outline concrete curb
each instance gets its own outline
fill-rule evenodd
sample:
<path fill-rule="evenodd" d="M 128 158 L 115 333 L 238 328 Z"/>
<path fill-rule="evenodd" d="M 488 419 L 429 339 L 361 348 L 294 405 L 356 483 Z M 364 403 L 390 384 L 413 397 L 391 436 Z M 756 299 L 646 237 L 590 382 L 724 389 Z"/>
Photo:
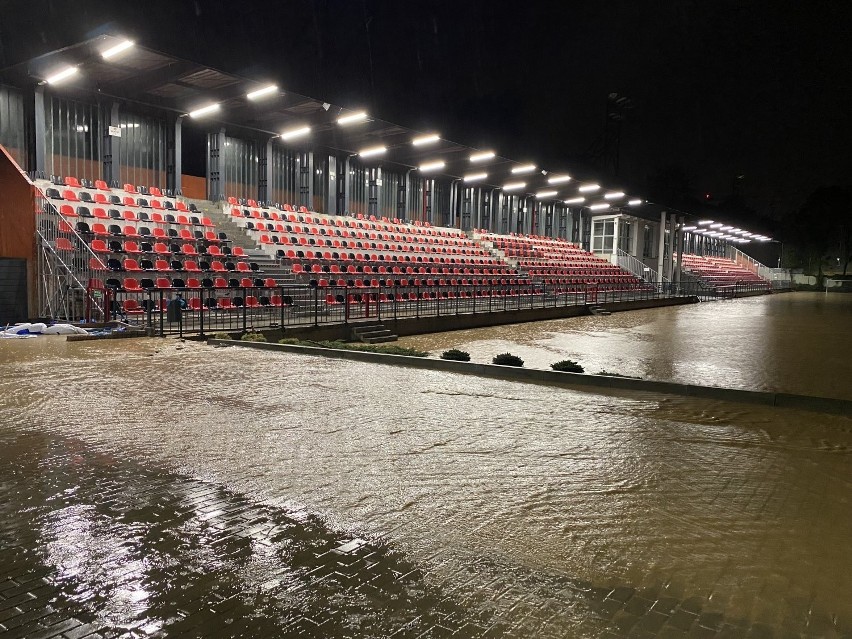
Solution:
<path fill-rule="evenodd" d="M 207 343 L 216 346 L 234 346 L 358 361 L 458 373 L 525 383 L 545 384 L 582 390 L 594 388 L 648 392 L 797 409 L 852 417 L 852 400 L 762 391 L 755 391 L 629 378 L 495 365 L 346 350 L 272 343 L 211 339 Z"/>

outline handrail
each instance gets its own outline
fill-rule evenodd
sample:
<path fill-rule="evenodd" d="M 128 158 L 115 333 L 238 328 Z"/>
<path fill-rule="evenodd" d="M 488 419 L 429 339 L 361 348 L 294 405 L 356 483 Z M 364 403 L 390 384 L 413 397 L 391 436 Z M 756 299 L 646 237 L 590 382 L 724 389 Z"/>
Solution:
<path fill-rule="evenodd" d="M 662 277 L 654 270 L 649 267 L 642 261 L 617 247 L 616 252 L 617 266 L 630 272 L 646 282 L 669 282 L 668 278 Z"/>

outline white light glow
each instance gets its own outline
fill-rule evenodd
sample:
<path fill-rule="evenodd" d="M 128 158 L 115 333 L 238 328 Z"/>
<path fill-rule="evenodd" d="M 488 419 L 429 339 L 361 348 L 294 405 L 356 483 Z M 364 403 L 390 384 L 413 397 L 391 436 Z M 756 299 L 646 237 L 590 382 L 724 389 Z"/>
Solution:
<path fill-rule="evenodd" d="M 512 168 L 511 173 L 514 174 L 522 174 L 531 172 L 535 170 L 536 166 L 533 164 L 527 164 L 516 167 Z"/>
<path fill-rule="evenodd" d="M 721 223 L 712 223 L 714 224 L 710 224 L 710 228 L 715 229 L 719 229 L 724 225 Z"/>
<path fill-rule="evenodd" d="M 338 118 L 337 123 L 343 126 L 356 123 L 363 121 L 367 119 L 367 112 L 361 111 L 350 115 Z"/>
<path fill-rule="evenodd" d="M 444 161 L 434 161 L 427 163 L 421 164 L 419 168 L 421 172 L 426 172 L 439 170 L 444 168 L 446 164 Z"/>
<path fill-rule="evenodd" d="M 293 139 L 307 135 L 311 132 L 311 126 L 304 126 L 298 128 L 292 129 L 288 131 L 282 132 L 280 136 L 282 140 L 289 140 Z"/>
<path fill-rule="evenodd" d="M 489 160 L 495 157 L 495 153 L 492 151 L 485 151 L 487 152 L 482 152 L 471 155 L 469 159 L 470 162 L 480 162 L 484 161 Z"/>
<path fill-rule="evenodd" d="M 464 177 L 464 182 L 469 182 L 486 179 L 488 177 L 488 173 L 482 172 L 480 173 L 470 174 Z"/>
<path fill-rule="evenodd" d="M 67 67 L 61 71 L 47 78 L 46 81 L 49 84 L 56 84 L 65 80 L 79 72 L 77 67 Z"/>
<path fill-rule="evenodd" d="M 503 186 L 503 190 L 506 191 L 523 189 L 527 184 L 524 182 L 515 182 L 511 183 L 508 183 Z"/>
<path fill-rule="evenodd" d="M 364 149 L 359 152 L 359 157 L 369 157 L 384 154 L 387 150 L 386 146 L 377 146 Z"/>
<path fill-rule="evenodd" d="M 601 187 L 597 184 L 587 184 L 578 188 L 579 192 L 584 193 L 598 191 Z"/>
<path fill-rule="evenodd" d="M 573 179 L 567 175 L 562 175 L 560 176 L 555 176 L 548 178 L 548 184 L 559 184 L 567 182 Z"/>
<path fill-rule="evenodd" d="M 247 93 L 246 96 L 249 100 L 254 100 L 263 97 L 267 96 L 277 91 L 278 87 L 273 84 L 251 92 Z"/>
<path fill-rule="evenodd" d="M 719 229 L 723 231 L 728 231 L 733 229 L 735 227 L 728 225 L 727 226 L 723 226 Z"/>
<path fill-rule="evenodd" d="M 681 228 L 683 229 L 681 230 L 688 231 L 692 231 L 697 229 L 697 226 L 685 226 Z"/>
<path fill-rule="evenodd" d="M 599 203 L 589 206 L 590 211 L 591 210 L 602 210 L 607 209 L 611 206 L 610 205 L 609 203 Z"/>
<path fill-rule="evenodd" d="M 101 53 L 103 59 L 110 59 L 134 46 L 134 41 L 126 40 L 106 50 Z"/>
<path fill-rule="evenodd" d="M 628 201 L 628 205 L 633 206 L 637 206 L 642 204 L 644 202 L 640 199 L 633 199 Z"/>
<path fill-rule="evenodd" d="M 549 190 L 547 191 L 542 191 L 537 193 L 536 196 L 537 198 L 542 199 L 555 197 L 559 191 L 553 190 Z"/>
<path fill-rule="evenodd" d="M 580 204 L 584 202 L 585 202 L 585 197 L 575 197 L 564 201 L 565 204 Z"/>
<path fill-rule="evenodd" d="M 428 134 L 421 136 L 417 137 L 412 140 L 412 144 L 415 146 L 421 146 L 431 144 L 436 142 L 440 140 L 440 136 L 437 134 Z"/>
<path fill-rule="evenodd" d="M 625 196 L 624 192 L 611 192 L 604 195 L 604 199 L 611 200 L 623 198 Z"/>
<path fill-rule="evenodd" d="M 195 110 L 189 112 L 188 116 L 195 118 L 206 115 L 213 112 L 218 111 L 220 107 L 219 103 L 213 103 Z"/>
<path fill-rule="evenodd" d="M 713 223 L 713 220 L 701 220 L 703 221 L 699 221 L 696 223 L 700 226 L 708 225 Z"/>

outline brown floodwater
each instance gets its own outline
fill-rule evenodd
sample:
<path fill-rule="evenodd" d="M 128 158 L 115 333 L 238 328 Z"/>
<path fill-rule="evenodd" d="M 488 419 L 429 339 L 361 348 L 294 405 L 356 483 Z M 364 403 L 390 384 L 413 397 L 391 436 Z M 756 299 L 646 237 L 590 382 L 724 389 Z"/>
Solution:
<path fill-rule="evenodd" d="M 536 636 L 597 636 L 575 609 L 560 605 L 560 578 L 702 602 L 704 612 L 781 631 L 821 619 L 822 627 L 852 631 L 852 465 L 852 420 L 820 414 L 648 394 L 601 394 L 348 361 L 152 339 L 67 343 L 62 337 L 0 342 L 0 426 L 74 438 L 90 448 L 216 483 L 266 503 L 310 510 L 334 528 L 390 541 L 433 580 L 470 606 L 486 606 L 507 619 L 541 614 Z M 687 375 L 690 345 L 699 369 L 713 371 L 719 384 L 733 385 L 722 371 L 739 370 L 738 380 L 775 384 L 791 356 L 774 350 L 827 351 L 811 335 L 810 348 L 802 349 L 796 336 L 807 324 L 782 325 L 808 297 L 789 295 L 723 304 L 704 341 L 695 334 L 714 307 L 707 305 L 575 320 L 574 328 L 556 334 L 553 323 L 530 342 L 530 353 L 546 352 L 547 360 L 572 354 L 586 363 L 627 373 L 672 370 Z M 850 306 L 813 296 L 820 314 L 834 327 Z M 615 361 L 604 355 L 635 342 L 644 369 L 629 369 L 637 355 Z M 521 331 L 535 332 L 534 325 L 502 328 L 521 344 Z M 586 344 L 600 359 L 590 360 L 567 345 Z M 811 376 L 830 381 L 825 362 Z M 735 358 L 735 363 L 714 362 L 713 352 Z M 838 381 L 824 394 L 845 396 Z M 770 333 L 775 335 L 761 347 L 750 342 Z M 757 362 L 772 363 L 776 370 L 759 372 Z M 848 378 L 848 358 L 835 375 Z M 604 336 L 610 321 L 614 338 Z"/>
<path fill-rule="evenodd" d="M 551 363 L 564 359 L 576 360 L 590 373 L 606 371 L 658 380 L 756 390 L 777 391 L 852 399 L 852 295 L 799 292 L 618 313 L 608 316 L 590 316 L 407 337 L 400 339 L 400 345 L 421 348 L 436 356 L 452 347 L 470 352 L 473 361 L 489 362 L 494 355 L 508 351 L 521 357 L 527 367 L 548 368 Z"/>

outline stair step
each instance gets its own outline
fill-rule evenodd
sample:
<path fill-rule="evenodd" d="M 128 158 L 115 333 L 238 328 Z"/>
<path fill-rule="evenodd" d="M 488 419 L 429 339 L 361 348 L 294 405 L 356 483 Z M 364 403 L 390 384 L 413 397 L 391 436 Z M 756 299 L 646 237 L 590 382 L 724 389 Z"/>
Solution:
<path fill-rule="evenodd" d="M 362 332 L 357 335 L 363 341 L 370 339 L 382 337 L 386 337 L 392 335 L 391 331 L 387 330 L 380 330 L 376 331 Z"/>
<path fill-rule="evenodd" d="M 371 332 L 385 330 L 384 325 L 378 324 L 373 325 L 363 325 L 352 328 L 352 333 L 355 335 L 359 335 L 367 332 Z"/>

